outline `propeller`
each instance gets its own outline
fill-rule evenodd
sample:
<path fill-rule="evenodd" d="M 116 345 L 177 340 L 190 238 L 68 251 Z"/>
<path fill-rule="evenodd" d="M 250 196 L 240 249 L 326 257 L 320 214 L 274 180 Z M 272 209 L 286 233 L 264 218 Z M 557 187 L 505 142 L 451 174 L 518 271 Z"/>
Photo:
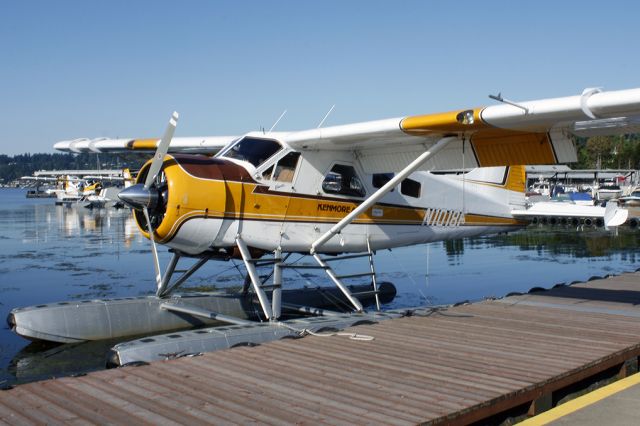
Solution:
<path fill-rule="evenodd" d="M 173 112 L 172 116 L 169 121 L 167 128 L 157 148 L 152 162 L 147 174 L 144 184 L 137 184 L 124 189 L 117 196 L 125 203 L 136 210 L 141 210 L 144 214 L 151 243 L 157 286 L 160 288 L 162 280 L 158 255 L 154 237 L 154 231 L 149 212 L 149 208 L 156 208 L 161 198 L 159 188 L 151 188 L 154 184 L 158 185 L 156 180 L 161 170 L 166 153 L 172 140 L 179 116 L 177 112 Z"/>
<path fill-rule="evenodd" d="M 148 190 L 155 179 L 162 166 L 163 160 L 167 152 L 176 127 L 178 118 L 179 116 L 177 112 L 173 112 L 166 130 L 154 155 L 154 159 L 149 170 L 145 181 L 144 188 Z"/>

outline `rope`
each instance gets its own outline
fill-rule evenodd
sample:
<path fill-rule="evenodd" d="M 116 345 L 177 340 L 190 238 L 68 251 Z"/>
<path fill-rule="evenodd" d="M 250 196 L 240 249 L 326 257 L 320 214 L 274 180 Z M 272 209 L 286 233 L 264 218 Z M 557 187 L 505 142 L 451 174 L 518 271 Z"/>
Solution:
<path fill-rule="evenodd" d="M 356 333 L 332 332 L 334 333 L 317 333 L 312 331 L 308 329 L 303 329 L 302 332 L 306 334 L 318 337 L 325 337 L 342 336 L 349 337 L 350 340 L 361 341 L 371 341 L 375 340 L 375 337 L 368 335 L 360 335 Z"/>
<path fill-rule="evenodd" d="M 374 336 L 367 335 L 354 333 L 340 332 L 335 332 L 321 333 L 315 332 L 307 328 L 302 329 L 298 329 L 287 324 L 280 322 L 279 321 L 279 325 L 297 333 L 298 333 L 298 337 L 303 337 L 307 335 L 318 337 L 331 337 L 338 336 L 347 337 L 351 340 L 358 341 L 371 341 L 376 340 Z"/>
<path fill-rule="evenodd" d="M 413 316 L 418 317 L 429 317 L 435 314 L 447 317 L 468 318 L 475 317 L 471 314 L 461 314 L 447 313 L 449 306 L 439 306 L 436 307 L 423 308 L 427 310 L 426 314 L 416 313 L 416 310 L 411 309 L 407 310 L 403 313 L 402 317 L 409 317 Z"/>

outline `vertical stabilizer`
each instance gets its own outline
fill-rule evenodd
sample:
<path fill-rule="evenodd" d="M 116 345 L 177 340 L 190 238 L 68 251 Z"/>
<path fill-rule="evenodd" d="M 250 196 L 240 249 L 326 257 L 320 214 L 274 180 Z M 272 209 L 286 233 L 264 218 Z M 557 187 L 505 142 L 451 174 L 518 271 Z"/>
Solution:
<path fill-rule="evenodd" d="M 526 173 L 525 166 L 519 165 L 517 166 L 511 166 L 508 168 L 506 181 L 504 186 L 505 188 L 513 191 L 525 193 L 526 191 Z"/>

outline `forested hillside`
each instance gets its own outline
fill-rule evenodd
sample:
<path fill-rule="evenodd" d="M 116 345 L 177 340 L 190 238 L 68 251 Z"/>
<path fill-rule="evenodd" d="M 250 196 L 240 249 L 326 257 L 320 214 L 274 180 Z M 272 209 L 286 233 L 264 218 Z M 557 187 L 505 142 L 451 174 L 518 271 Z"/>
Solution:
<path fill-rule="evenodd" d="M 7 183 L 22 176 L 27 176 L 32 175 L 34 171 L 43 170 L 67 170 L 90 169 L 116 169 L 127 167 L 136 170 L 150 157 L 150 154 L 80 154 L 56 153 L 54 154 L 25 154 L 13 156 L 0 155 L 0 183 Z"/>

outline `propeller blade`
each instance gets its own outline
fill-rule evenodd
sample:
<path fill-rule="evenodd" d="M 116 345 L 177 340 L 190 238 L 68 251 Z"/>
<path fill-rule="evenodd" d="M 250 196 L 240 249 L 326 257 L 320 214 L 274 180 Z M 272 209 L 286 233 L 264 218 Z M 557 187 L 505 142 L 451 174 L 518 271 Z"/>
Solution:
<path fill-rule="evenodd" d="M 179 116 L 177 112 L 173 112 L 173 113 L 166 130 L 160 142 L 154 155 L 154 158 L 146 178 L 144 186 L 145 189 L 149 189 L 153 183 L 162 166 L 163 160 L 167 152 L 176 127 L 178 118 Z"/>
<path fill-rule="evenodd" d="M 162 282 L 162 278 L 161 274 L 158 254 L 154 238 L 154 231 L 152 227 L 147 207 L 143 207 L 143 211 L 147 224 L 148 231 L 151 243 L 153 257 L 154 259 L 154 266 L 155 268 L 157 288 L 159 289 Z"/>

